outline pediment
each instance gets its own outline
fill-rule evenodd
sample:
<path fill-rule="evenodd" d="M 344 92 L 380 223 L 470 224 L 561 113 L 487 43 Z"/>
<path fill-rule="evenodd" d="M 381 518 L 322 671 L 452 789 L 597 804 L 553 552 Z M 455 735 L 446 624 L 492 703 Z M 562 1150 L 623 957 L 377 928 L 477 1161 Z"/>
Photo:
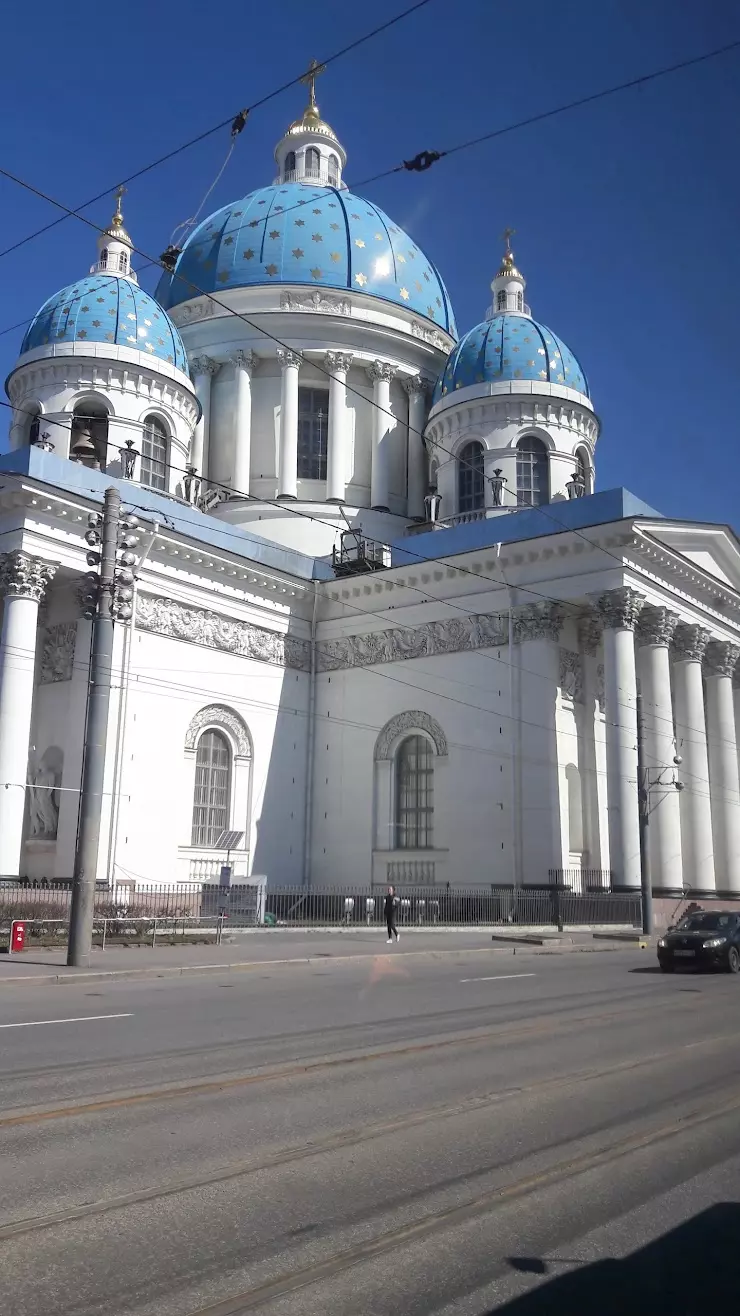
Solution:
<path fill-rule="evenodd" d="M 639 529 L 666 547 L 679 554 L 723 585 L 740 592 L 740 541 L 727 525 L 659 520 L 652 522 L 639 520 Z"/>

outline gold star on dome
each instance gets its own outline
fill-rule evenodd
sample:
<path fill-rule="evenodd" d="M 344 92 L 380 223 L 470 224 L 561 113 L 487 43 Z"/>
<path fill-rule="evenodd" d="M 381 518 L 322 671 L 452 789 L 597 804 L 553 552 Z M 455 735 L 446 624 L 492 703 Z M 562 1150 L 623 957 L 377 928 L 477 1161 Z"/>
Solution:
<path fill-rule="evenodd" d="M 265 270 L 269 277 L 274 277 L 278 272 L 278 268 L 276 264 L 270 264 L 265 267 Z"/>
<path fill-rule="evenodd" d="M 364 248 L 365 244 L 364 240 L 360 239 L 355 239 L 355 245 L 359 248 Z"/>
<path fill-rule="evenodd" d="M 274 207 L 275 213 L 282 213 L 282 212 L 284 208 L 278 205 Z"/>
<path fill-rule="evenodd" d="M 232 216 L 238 217 L 242 215 L 243 211 L 241 209 L 237 209 L 232 211 Z M 209 229 L 213 226 L 210 224 L 206 227 Z M 259 203 L 264 205 L 264 202 Z"/>
<path fill-rule="evenodd" d="M 408 255 L 409 255 L 410 259 L 415 259 L 416 253 L 415 251 L 409 251 Z"/>
<path fill-rule="evenodd" d="M 339 231 L 340 225 L 337 223 L 332 223 L 330 226 L 331 230 L 335 231 Z"/>
<path fill-rule="evenodd" d="M 272 230 L 269 234 L 270 240 L 275 240 L 279 238 L 280 234 L 280 230 Z"/>
<path fill-rule="evenodd" d="M 564 382 L 564 377 L 562 373 L 559 373 L 557 377 L 557 381 L 560 382 Z"/>
<path fill-rule="evenodd" d="M 435 300 L 438 307 L 441 308 L 442 305 L 441 300 L 438 296 Z"/>
<path fill-rule="evenodd" d="M 408 300 L 410 295 L 408 291 L 404 286 L 400 290 L 400 296 L 406 301 Z"/>
<path fill-rule="evenodd" d="M 524 344 L 525 343 L 529 343 L 531 341 L 529 336 L 525 336 L 523 339 Z"/>
<path fill-rule="evenodd" d="M 297 219 L 294 221 L 295 225 L 301 227 L 305 226 L 305 221 L 302 219 Z"/>
<path fill-rule="evenodd" d="M 255 219 L 251 221 L 250 220 L 249 227 L 255 228 L 258 227 L 261 221 L 257 219 Z"/>
<path fill-rule="evenodd" d="M 304 257 L 304 252 L 302 248 L 297 248 L 292 251 L 292 256 L 296 259 L 300 259 Z"/>
<path fill-rule="evenodd" d="M 155 351 L 154 346 L 150 343 L 152 342 L 147 341 L 145 345 L 147 350 L 148 350 L 153 353 Z"/>
<path fill-rule="evenodd" d="M 151 327 L 151 320 L 145 318 L 144 322 L 145 326 L 150 327 Z"/>
<path fill-rule="evenodd" d="M 427 307 L 427 313 L 430 318 L 435 318 L 435 308 L 431 305 Z"/>
<path fill-rule="evenodd" d="M 221 271 L 218 276 L 218 281 L 222 283 L 226 283 L 229 279 L 229 275 L 227 271 Z"/>
<path fill-rule="evenodd" d="M 544 356 L 546 355 L 545 350 L 542 348 L 538 348 L 538 354 Z"/>
<path fill-rule="evenodd" d="M 136 317 L 134 313 L 128 313 L 127 318 L 132 321 L 135 321 Z"/>
<path fill-rule="evenodd" d="M 105 340 L 111 342 L 114 340 L 114 335 L 112 331 L 106 332 L 105 339 Z"/>
<path fill-rule="evenodd" d="M 99 297 L 96 299 L 97 303 L 101 304 L 104 302 L 104 298 L 103 297 Z"/>
<path fill-rule="evenodd" d="M 530 360 L 528 361 L 527 362 L 527 367 L 529 368 L 533 368 L 535 364 L 534 360 Z"/>
<path fill-rule="evenodd" d="M 314 242 L 322 242 L 324 237 L 319 233 L 315 233 L 311 235 Z"/>
<path fill-rule="evenodd" d="M 89 306 L 85 306 L 81 307 L 81 312 L 85 313 L 89 312 Z"/>
<path fill-rule="evenodd" d="M 415 287 L 417 291 L 421 292 L 422 290 L 422 285 L 420 281 L 416 280 L 415 283 Z"/>
<path fill-rule="evenodd" d="M 358 220 L 360 219 L 360 215 L 356 213 L 352 213 L 350 217 L 353 219 Z"/>
<path fill-rule="evenodd" d="M 549 363 L 551 369 L 555 369 L 557 365 L 557 361 L 556 358 L 552 358 Z"/>
<path fill-rule="evenodd" d="M 251 249 L 247 249 L 242 252 L 243 259 L 248 260 L 253 259 L 255 252 Z"/>
<path fill-rule="evenodd" d="M 332 252 L 330 255 L 330 259 L 334 262 L 338 262 L 340 259 L 340 253 L 336 252 Z"/>
<path fill-rule="evenodd" d="M 321 208 L 314 208 L 312 212 L 312 213 L 316 214 L 320 214 L 322 213 Z"/>
<path fill-rule="evenodd" d="M 160 347 L 164 346 L 164 341 L 161 337 L 157 339 L 157 342 Z"/>
<path fill-rule="evenodd" d="M 232 236 L 229 236 L 224 239 L 224 246 L 228 246 L 232 245 L 234 240 Z"/>
<path fill-rule="evenodd" d="M 96 328 L 100 327 L 101 323 L 98 319 L 92 321 L 92 326 Z"/>
<path fill-rule="evenodd" d="M 376 233 L 375 232 L 374 237 L 376 241 L 382 241 L 384 236 L 380 233 Z"/>
<path fill-rule="evenodd" d="M 423 276 L 424 280 L 428 282 L 430 281 L 430 277 L 428 272 L 426 271 L 425 271 Z"/>
<path fill-rule="evenodd" d="M 515 378 L 519 378 L 522 376 L 522 372 L 521 368 L 517 368 L 514 372 L 514 376 Z"/>
<path fill-rule="evenodd" d="M 548 379 L 547 378 L 547 371 L 542 369 L 539 373 L 540 378 L 544 380 Z"/>
<path fill-rule="evenodd" d="M 83 339 L 87 337 L 87 331 L 83 329 L 78 330 L 78 338 Z"/>
<path fill-rule="evenodd" d="M 398 262 L 401 263 L 406 263 L 406 259 L 404 255 L 400 253 L 399 253 L 397 257 Z"/>
<path fill-rule="evenodd" d="M 115 316 L 116 312 L 114 308 L 110 308 L 107 313 L 111 316 Z"/>
<path fill-rule="evenodd" d="M 317 267 L 312 269 L 310 272 L 312 276 L 316 281 L 322 277 L 322 272 L 320 268 Z"/>
<path fill-rule="evenodd" d="M 367 277 L 364 273 L 360 273 L 355 276 L 355 281 L 359 286 L 363 287 L 367 282 Z"/>
<path fill-rule="evenodd" d="M 519 346 L 518 345 L 514 345 L 512 349 L 513 352 L 519 352 L 520 350 Z"/>

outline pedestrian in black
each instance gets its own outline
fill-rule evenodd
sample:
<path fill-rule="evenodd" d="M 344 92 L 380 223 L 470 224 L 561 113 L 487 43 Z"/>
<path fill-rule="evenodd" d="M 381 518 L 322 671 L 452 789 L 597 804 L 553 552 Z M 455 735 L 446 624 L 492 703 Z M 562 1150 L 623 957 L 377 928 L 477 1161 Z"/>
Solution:
<path fill-rule="evenodd" d="M 393 885 L 391 885 L 385 898 L 384 907 L 384 911 L 388 933 L 388 943 L 391 943 L 395 934 L 396 943 L 400 939 L 396 923 L 396 915 L 398 903 L 398 898 L 395 894 Z"/>

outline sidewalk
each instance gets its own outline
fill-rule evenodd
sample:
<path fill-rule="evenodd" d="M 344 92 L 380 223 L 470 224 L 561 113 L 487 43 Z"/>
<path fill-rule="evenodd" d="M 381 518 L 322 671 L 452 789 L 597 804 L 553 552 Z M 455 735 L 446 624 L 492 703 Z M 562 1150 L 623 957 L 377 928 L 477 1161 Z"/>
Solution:
<path fill-rule="evenodd" d="M 89 969 L 67 968 L 65 950 L 28 950 L 15 956 L 0 955 L 0 988 L 18 983 L 28 985 L 124 978 L 163 977 L 256 970 L 268 966 L 290 966 L 332 962 L 338 963 L 389 954 L 435 958 L 467 956 L 509 957 L 515 954 L 558 954 L 580 952 L 601 952 L 626 948 L 624 942 L 594 938 L 592 931 L 570 931 L 560 935 L 552 929 L 517 929 L 510 941 L 505 929 L 404 929 L 399 946 L 388 947 L 384 930 L 353 929 L 291 930 L 253 930 L 246 934 L 236 934 L 220 946 L 204 945 L 93 949 Z M 523 941 L 529 932 L 540 936 L 540 944 Z"/>

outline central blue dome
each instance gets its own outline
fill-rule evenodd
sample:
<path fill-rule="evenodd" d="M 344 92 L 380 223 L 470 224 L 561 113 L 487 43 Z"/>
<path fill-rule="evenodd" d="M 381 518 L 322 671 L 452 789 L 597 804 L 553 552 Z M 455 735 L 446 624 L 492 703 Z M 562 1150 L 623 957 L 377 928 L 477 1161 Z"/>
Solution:
<path fill-rule="evenodd" d="M 327 186 L 314 188 L 301 183 L 281 183 L 255 191 L 215 213 L 194 230 L 179 257 L 174 273 L 163 275 L 155 293 L 158 303 L 168 310 L 203 293 L 216 293 L 229 289 L 279 283 L 348 290 L 393 302 L 432 322 L 455 338 L 455 323 L 447 291 L 435 267 L 409 237 L 377 207 L 343 189 Z"/>
<path fill-rule="evenodd" d="M 587 376 L 574 353 L 548 328 L 526 315 L 513 312 L 502 312 L 476 326 L 463 336 L 450 355 L 446 366 L 434 390 L 433 404 L 452 391 L 484 383 L 498 383 L 515 380 L 529 380 L 563 385 L 590 398 Z"/>

